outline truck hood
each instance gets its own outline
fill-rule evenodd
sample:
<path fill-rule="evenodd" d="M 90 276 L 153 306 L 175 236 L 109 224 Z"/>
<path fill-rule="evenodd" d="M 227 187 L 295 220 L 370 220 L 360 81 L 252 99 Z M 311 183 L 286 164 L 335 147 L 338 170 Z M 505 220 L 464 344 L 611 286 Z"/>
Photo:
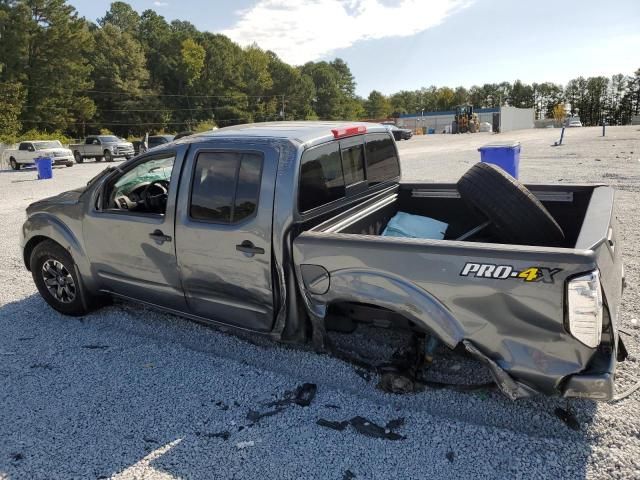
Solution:
<path fill-rule="evenodd" d="M 39 200 L 30 204 L 26 210 L 27 216 L 31 216 L 32 214 L 48 210 L 51 206 L 74 205 L 79 203 L 82 194 L 86 189 L 86 187 L 82 187 L 74 190 L 67 191 L 57 195 Z"/>

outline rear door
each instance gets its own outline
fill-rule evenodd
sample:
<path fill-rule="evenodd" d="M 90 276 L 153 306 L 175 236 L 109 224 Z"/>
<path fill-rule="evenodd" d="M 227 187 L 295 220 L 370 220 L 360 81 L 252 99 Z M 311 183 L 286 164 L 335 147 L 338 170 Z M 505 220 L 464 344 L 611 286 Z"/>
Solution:
<path fill-rule="evenodd" d="M 263 144 L 245 145 L 241 148 L 226 145 L 216 148 L 200 148 L 192 150 L 180 183 L 180 199 L 177 212 L 176 254 L 188 307 L 193 314 L 216 321 L 254 330 L 267 331 L 273 327 L 273 292 L 271 263 L 272 217 L 275 179 L 279 151 Z"/>

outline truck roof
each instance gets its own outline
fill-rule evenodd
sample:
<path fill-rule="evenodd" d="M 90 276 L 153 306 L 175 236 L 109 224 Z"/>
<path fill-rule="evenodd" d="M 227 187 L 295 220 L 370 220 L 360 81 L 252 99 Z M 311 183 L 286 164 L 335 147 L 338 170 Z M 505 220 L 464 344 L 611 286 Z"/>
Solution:
<path fill-rule="evenodd" d="M 363 122 L 337 121 L 291 121 L 287 122 L 268 122 L 236 125 L 198 134 L 184 138 L 185 144 L 205 138 L 237 138 L 242 137 L 265 138 L 279 138 L 293 140 L 303 144 L 315 144 L 330 140 L 334 138 L 332 130 L 341 128 L 362 126 L 366 127 L 368 133 L 376 132 L 387 133 L 387 129 L 380 124 Z"/>

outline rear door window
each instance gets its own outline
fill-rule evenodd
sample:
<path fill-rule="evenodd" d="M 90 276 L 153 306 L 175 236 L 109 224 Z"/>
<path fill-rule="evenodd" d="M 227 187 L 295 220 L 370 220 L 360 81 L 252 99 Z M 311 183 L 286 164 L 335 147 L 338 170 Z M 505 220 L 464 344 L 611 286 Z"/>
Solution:
<path fill-rule="evenodd" d="M 196 220 L 232 224 L 252 216 L 256 212 L 260 187 L 262 164 L 262 156 L 254 153 L 224 152 L 204 152 L 199 155 L 196 162 L 192 187 L 190 207 L 190 217 Z"/>
<path fill-rule="evenodd" d="M 336 200 L 345 196 L 345 184 L 338 141 L 327 144 L 319 146 L 308 150 L 302 155 L 298 196 L 299 200 L 299 211 L 304 212 Z"/>
<path fill-rule="evenodd" d="M 366 136 L 367 177 L 369 185 L 373 185 L 395 179 L 400 175 L 399 163 L 396 149 L 390 135 L 386 134 L 371 134 Z"/>

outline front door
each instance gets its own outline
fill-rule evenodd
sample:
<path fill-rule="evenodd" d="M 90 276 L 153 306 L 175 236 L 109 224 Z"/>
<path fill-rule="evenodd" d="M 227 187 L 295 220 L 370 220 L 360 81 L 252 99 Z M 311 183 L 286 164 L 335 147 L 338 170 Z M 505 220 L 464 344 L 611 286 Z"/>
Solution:
<path fill-rule="evenodd" d="M 123 171 L 111 176 L 107 181 L 85 217 L 83 228 L 87 253 L 92 265 L 94 278 L 98 279 L 101 289 L 153 304 L 178 310 L 187 310 L 176 263 L 174 222 L 178 180 L 185 146 L 176 150 L 160 152 L 144 156 L 122 168 Z"/>
<path fill-rule="evenodd" d="M 274 190 L 278 153 L 272 148 L 257 145 L 250 149 L 223 148 L 219 149 L 201 148 L 190 153 L 180 185 L 180 201 L 177 211 L 176 252 L 187 302 L 191 312 L 199 316 L 253 330 L 269 331 L 274 323 L 271 260 L 271 237 Z"/>

